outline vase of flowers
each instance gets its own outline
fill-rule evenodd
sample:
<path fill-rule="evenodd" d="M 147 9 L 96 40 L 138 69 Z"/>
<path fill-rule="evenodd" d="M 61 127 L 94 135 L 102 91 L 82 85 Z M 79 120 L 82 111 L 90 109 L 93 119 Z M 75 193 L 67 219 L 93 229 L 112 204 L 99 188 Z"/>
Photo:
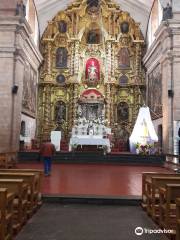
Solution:
<path fill-rule="evenodd" d="M 147 155 L 151 154 L 153 148 L 153 144 L 142 144 L 136 143 L 135 145 L 136 149 L 136 153 L 139 154 L 143 155 Z"/>

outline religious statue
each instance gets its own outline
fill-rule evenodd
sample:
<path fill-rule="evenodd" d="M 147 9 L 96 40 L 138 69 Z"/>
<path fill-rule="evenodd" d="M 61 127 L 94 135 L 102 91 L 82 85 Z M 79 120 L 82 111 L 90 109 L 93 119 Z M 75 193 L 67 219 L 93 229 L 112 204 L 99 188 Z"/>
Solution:
<path fill-rule="evenodd" d="M 98 79 L 98 72 L 97 68 L 94 63 L 94 61 L 92 61 L 92 63 L 88 68 L 88 77 L 89 81 L 92 81 L 90 82 L 95 81 Z"/>
<path fill-rule="evenodd" d="M 66 116 L 66 108 L 65 103 L 64 103 L 60 101 L 59 101 L 56 106 L 55 111 L 55 118 L 56 122 L 61 124 L 64 120 L 65 122 Z"/>
<path fill-rule="evenodd" d="M 62 19 L 59 23 L 59 29 L 60 33 L 65 33 L 67 30 L 67 23 L 64 21 Z"/>
<path fill-rule="evenodd" d="M 127 121 L 129 116 L 129 108 L 127 103 L 125 102 L 120 102 L 118 105 L 117 114 L 118 112 L 118 119 L 119 123 L 121 121 Z"/>
<path fill-rule="evenodd" d="M 162 20 L 164 21 L 168 19 L 172 19 L 172 8 L 168 2 L 167 5 L 167 6 L 163 8 L 163 19 Z"/>
<path fill-rule="evenodd" d="M 119 68 L 129 68 L 130 66 L 130 61 L 129 52 L 127 48 L 124 48 L 120 49 L 120 50 L 118 54 L 118 62 Z"/>
<path fill-rule="evenodd" d="M 18 16 L 25 17 L 26 15 L 26 7 L 23 2 L 23 0 L 19 0 L 17 3 L 16 8 L 16 16 Z"/>
<path fill-rule="evenodd" d="M 88 44 L 98 44 L 99 42 L 99 35 L 96 31 L 92 30 L 93 31 L 89 31 L 87 41 Z"/>
<path fill-rule="evenodd" d="M 57 49 L 56 54 L 56 67 L 63 68 L 67 67 L 67 49 L 63 47 L 61 47 Z"/>
<path fill-rule="evenodd" d="M 124 34 L 129 32 L 129 26 L 128 22 L 122 22 L 120 26 L 122 34 L 123 32 Z"/>
<path fill-rule="evenodd" d="M 94 122 L 90 121 L 87 129 L 87 135 L 94 135 L 93 123 Z"/>
<path fill-rule="evenodd" d="M 126 75 L 122 75 L 119 79 L 119 85 L 122 86 L 127 85 L 128 81 L 128 77 Z"/>

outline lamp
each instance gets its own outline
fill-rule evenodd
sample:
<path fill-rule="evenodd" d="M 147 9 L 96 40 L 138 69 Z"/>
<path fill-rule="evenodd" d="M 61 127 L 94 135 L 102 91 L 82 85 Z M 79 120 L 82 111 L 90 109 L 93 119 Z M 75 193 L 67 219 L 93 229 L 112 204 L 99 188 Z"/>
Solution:
<path fill-rule="evenodd" d="M 13 94 L 17 94 L 18 90 L 18 85 L 14 84 L 14 86 L 12 88 L 12 92 Z"/>
<path fill-rule="evenodd" d="M 169 89 L 168 92 L 168 97 L 173 97 L 174 93 L 173 90 Z"/>

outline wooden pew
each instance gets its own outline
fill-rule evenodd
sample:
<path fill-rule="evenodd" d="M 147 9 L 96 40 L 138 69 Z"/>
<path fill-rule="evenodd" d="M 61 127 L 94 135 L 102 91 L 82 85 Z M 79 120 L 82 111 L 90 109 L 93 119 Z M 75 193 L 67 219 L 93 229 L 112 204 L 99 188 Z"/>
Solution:
<path fill-rule="evenodd" d="M 13 206 L 14 194 L 8 192 L 6 188 L 0 188 L 0 239 L 3 240 L 11 240 L 13 236 L 12 222 L 13 212 Z"/>
<path fill-rule="evenodd" d="M 37 209 L 38 204 L 37 201 L 37 193 L 35 189 L 36 181 L 35 177 L 37 176 L 33 173 L 23 173 L 5 172 L 1 172 L 0 170 L 0 179 L 23 179 L 25 183 L 27 183 L 29 187 L 28 190 L 29 191 L 28 198 L 28 209 L 27 211 L 29 216 L 31 216 L 34 210 Z"/>
<path fill-rule="evenodd" d="M 6 154 L 4 153 L 0 153 L 0 168 L 6 168 Z"/>
<path fill-rule="evenodd" d="M 15 167 L 15 166 L 17 162 L 17 152 L 7 152 L 6 155 L 6 168 L 10 168 Z"/>
<path fill-rule="evenodd" d="M 25 183 L 23 179 L 0 179 L 0 187 L 7 188 L 8 193 L 14 193 L 15 197 L 14 201 L 13 202 L 13 213 L 14 211 L 13 218 L 13 229 L 17 232 L 26 221 L 27 220 L 27 216 L 28 192 L 28 184 Z"/>
<path fill-rule="evenodd" d="M 160 204 L 159 209 L 160 211 L 159 224 L 162 228 L 176 230 L 176 198 L 179 197 L 180 197 L 180 184 L 166 184 L 166 186 L 165 187 L 161 187 L 159 188 L 160 198 Z"/>
<path fill-rule="evenodd" d="M 23 173 L 33 173 L 37 176 L 35 177 L 36 181 L 35 186 L 35 191 L 38 192 L 37 199 L 38 207 L 39 206 L 43 205 L 42 204 L 42 199 L 41 194 L 42 184 L 43 174 L 43 170 L 33 169 L 15 169 L 11 168 L 13 169 L 0 169 L 0 172 L 8 172 Z M 36 199 L 34 200 L 35 202 L 36 200 Z"/>
<path fill-rule="evenodd" d="M 147 208 L 147 182 L 150 182 L 151 181 L 151 177 L 156 177 L 171 176 L 169 175 L 173 176 L 177 176 L 177 174 L 175 173 L 166 173 L 150 172 L 143 172 L 142 175 L 142 204 L 141 204 L 144 210 L 145 209 Z"/>
<path fill-rule="evenodd" d="M 15 152 L 8 152 L 4 153 L 0 153 L 0 168 L 10 168 L 15 166 L 16 165 L 17 153 Z"/>
<path fill-rule="evenodd" d="M 159 217 L 156 213 L 159 208 L 159 188 L 161 187 L 165 187 L 167 183 L 168 184 L 180 184 L 180 175 L 177 174 L 176 176 L 172 176 L 156 177 L 151 177 L 151 179 L 150 180 L 146 180 L 147 188 L 147 211 L 150 216 L 152 216 L 153 220 L 156 220 L 158 216 Z"/>
<path fill-rule="evenodd" d="M 176 240 L 179 240 L 180 238 L 180 198 L 177 198 L 176 201 L 176 220 L 177 218 L 176 227 Z"/>

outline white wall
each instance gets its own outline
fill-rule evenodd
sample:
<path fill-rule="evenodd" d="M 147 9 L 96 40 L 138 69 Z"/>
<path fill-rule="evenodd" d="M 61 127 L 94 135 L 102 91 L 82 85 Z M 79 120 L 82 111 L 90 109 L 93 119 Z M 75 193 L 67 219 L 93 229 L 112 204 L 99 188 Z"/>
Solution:
<path fill-rule="evenodd" d="M 24 1 L 24 2 L 26 6 L 26 19 L 30 25 L 31 27 L 32 33 L 31 35 L 33 39 L 35 44 L 37 45 L 35 46 L 38 46 L 39 40 L 39 27 L 37 15 L 35 6 L 33 0 L 28 0 Z"/>
<path fill-rule="evenodd" d="M 162 118 L 158 118 L 160 119 L 153 120 L 153 124 L 156 132 L 157 135 L 158 133 L 158 126 L 161 125 L 162 125 Z"/>
<path fill-rule="evenodd" d="M 149 20 L 147 34 L 147 42 L 148 48 L 150 47 L 155 39 L 155 33 L 162 20 L 162 14 L 163 10 L 161 4 L 159 0 L 156 0 L 153 5 Z"/>

